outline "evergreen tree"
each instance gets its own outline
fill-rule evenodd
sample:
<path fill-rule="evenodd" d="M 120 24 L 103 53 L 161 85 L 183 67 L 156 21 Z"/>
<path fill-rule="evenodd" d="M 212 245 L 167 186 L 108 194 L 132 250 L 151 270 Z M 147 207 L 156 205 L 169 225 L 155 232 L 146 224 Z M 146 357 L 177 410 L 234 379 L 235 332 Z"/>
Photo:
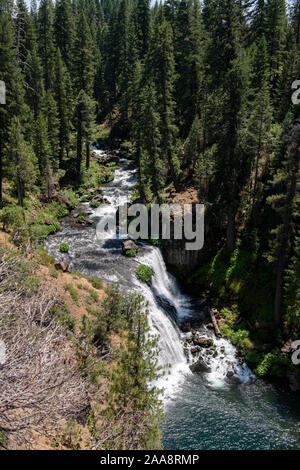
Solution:
<path fill-rule="evenodd" d="M 57 50 L 56 69 L 56 79 L 54 87 L 55 94 L 55 98 L 57 103 L 57 108 L 59 127 L 59 167 L 61 168 L 63 163 L 64 155 L 68 148 L 70 144 L 70 111 L 69 111 L 72 107 L 71 97 L 68 93 L 68 80 L 67 71 L 62 59 L 61 54 L 59 49 Z"/>
<path fill-rule="evenodd" d="M 178 179 L 180 172 L 180 163 L 177 155 L 176 140 L 178 130 L 175 124 L 175 109 L 174 93 L 175 71 L 172 38 L 172 32 L 169 24 L 164 19 L 161 23 L 157 23 L 154 29 L 152 43 L 146 67 L 146 74 L 154 77 L 157 96 L 157 107 L 160 117 L 160 121 L 159 125 L 161 138 L 161 162 L 169 167 L 171 174 L 171 178 L 175 185 L 178 185 Z"/>
<path fill-rule="evenodd" d="M 71 4 L 70 0 L 58 0 L 55 4 L 54 29 L 54 34 L 56 47 L 59 48 L 63 62 L 69 70 L 72 63 L 72 58 L 74 51 L 74 39 L 75 31 L 74 18 L 72 12 Z"/>
<path fill-rule="evenodd" d="M 137 42 L 137 46 L 139 53 L 139 59 L 142 60 L 145 56 L 148 50 L 150 37 L 151 25 L 150 0 L 135 0 L 134 12 L 135 24 L 135 31 Z"/>
<path fill-rule="evenodd" d="M 160 433 L 157 423 L 162 416 L 161 403 L 159 396 L 159 391 L 153 384 L 155 380 L 161 376 L 160 369 L 158 365 L 158 338 L 150 334 L 147 316 L 149 313 L 147 309 L 147 305 L 141 296 L 137 296 L 133 299 L 134 307 L 134 313 L 129 322 L 128 333 L 123 339 L 120 353 L 120 357 L 112 372 L 112 379 L 109 391 L 109 401 L 112 405 L 108 412 L 111 417 L 128 407 L 134 412 L 143 411 L 142 423 L 139 417 L 139 425 L 144 428 L 142 439 L 143 448 L 156 448 L 160 438 Z"/>
<path fill-rule="evenodd" d="M 77 95 L 82 90 L 89 95 L 92 94 L 94 87 L 95 65 L 94 54 L 94 47 L 89 27 L 84 12 L 81 12 L 77 21 L 76 34 L 74 45 L 73 58 L 73 66 L 74 88 Z"/>
<path fill-rule="evenodd" d="M 24 203 L 25 191 L 30 185 L 34 184 L 36 175 L 35 176 L 34 161 L 35 157 L 30 147 L 25 140 L 22 131 L 22 127 L 19 118 L 13 117 L 10 130 L 10 155 L 15 166 L 11 169 L 14 173 L 14 178 L 16 185 L 18 196 L 18 202 L 19 206 L 23 207 Z"/>
<path fill-rule="evenodd" d="M 299 216 L 299 211 L 297 211 L 297 206 L 299 199 L 299 159 L 300 125 L 297 121 L 293 126 L 288 138 L 288 145 L 284 162 L 284 166 L 279 169 L 273 178 L 274 194 L 268 198 L 269 202 L 277 213 L 279 217 L 279 224 L 273 231 L 275 238 L 271 245 L 271 255 L 274 262 L 276 273 L 276 288 L 274 306 L 274 321 L 277 326 L 281 323 L 282 292 L 284 280 L 284 274 L 291 251 L 294 236 L 293 229 L 295 222 Z"/>
<path fill-rule="evenodd" d="M 24 95 L 23 81 L 19 64 L 14 34 L 13 15 L 12 5 L 10 1 L 6 0 L 1 0 L 0 5 L 0 50 L 1 80 L 5 83 L 6 93 L 6 105 L 0 105 L 0 203 L 2 199 L 3 168 L 5 159 L 8 158 L 9 147 L 8 143 L 11 123 L 14 116 L 21 116 L 24 123 L 28 114 L 28 110 L 25 104 Z"/>
<path fill-rule="evenodd" d="M 54 15 L 53 8 L 52 0 L 41 0 L 39 7 L 38 14 L 38 38 L 39 50 L 43 68 L 45 85 L 46 90 L 52 87 L 54 79 L 54 64 L 55 56 L 54 43 L 53 20 Z"/>
<path fill-rule="evenodd" d="M 285 304 L 287 308 L 286 316 L 285 320 L 291 334 L 297 339 L 299 334 L 300 328 L 300 286 L 299 282 L 300 276 L 300 237 L 296 236 L 295 242 L 294 253 L 292 257 L 288 268 L 286 271 L 284 282 L 284 298 Z"/>

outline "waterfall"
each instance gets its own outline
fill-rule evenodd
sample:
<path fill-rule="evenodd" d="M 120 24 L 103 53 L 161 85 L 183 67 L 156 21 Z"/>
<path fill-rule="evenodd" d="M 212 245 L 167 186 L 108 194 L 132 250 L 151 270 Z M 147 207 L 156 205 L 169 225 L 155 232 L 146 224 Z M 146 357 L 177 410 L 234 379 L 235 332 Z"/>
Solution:
<path fill-rule="evenodd" d="M 191 298 L 182 292 L 176 278 L 168 273 L 160 248 L 140 242 L 139 256 L 130 259 L 122 255 L 122 241 L 114 238 L 102 240 L 95 235 L 95 229 L 91 227 L 77 228 L 69 221 L 64 223 L 61 230 L 47 239 L 44 246 L 58 260 L 66 259 L 70 264 L 70 268 L 91 275 L 101 278 L 107 282 L 120 281 L 124 287 L 136 290 L 142 294 L 149 303 L 149 323 L 152 333 L 159 335 L 160 365 L 165 366 L 169 365 L 166 376 L 159 381 L 158 385 L 166 389 L 165 397 L 172 395 L 188 374 L 192 374 L 188 366 L 201 354 L 201 358 L 206 362 L 211 369 L 210 373 L 205 374 L 208 384 L 215 387 L 223 386 L 231 373 L 240 381 L 248 381 L 251 377 L 251 371 L 247 368 L 246 364 L 241 362 L 233 345 L 224 339 L 214 338 L 215 352 L 203 348 L 198 356 L 193 355 L 190 346 L 184 349 L 184 342 L 188 340 L 189 333 L 182 333 L 178 326 L 178 322 L 185 321 L 198 314 Z M 130 201 L 133 189 L 136 182 L 135 174 L 136 170 L 129 167 L 129 161 L 122 158 L 121 166 L 116 169 L 114 180 L 101 189 L 109 204 L 103 204 L 91 211 L 90 217 L 99 220 L 103 217 L 113 216 L 118 206 Z M 154 273 L 152 277 L 151 286 L 141 282 L 136 277 L 135 272 L 139 264 L 144 264 L 150 266 Z M 59 246 L 61 242 L 67 242 L 71 248 L 68 254 L 59 253 Z M 205 336 L 214 336 L 212 332 L 204 328 L 201 334 Z M 105 156 L 104 151 L 96 150 L 100 156 Z M 83 207 L 89 206 L 84 202 Z"/>

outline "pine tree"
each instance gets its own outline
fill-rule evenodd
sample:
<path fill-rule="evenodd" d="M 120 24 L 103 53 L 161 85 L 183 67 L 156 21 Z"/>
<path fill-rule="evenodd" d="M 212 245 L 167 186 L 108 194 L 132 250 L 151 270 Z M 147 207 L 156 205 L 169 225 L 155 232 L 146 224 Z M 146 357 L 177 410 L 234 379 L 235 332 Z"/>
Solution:
<path fill-rule="evenodd" d="M 178 134 L 178 130 L 175 124 L 175 108 L 174 93 L 175 69 L 172 39 L 172 32 L 169 24 L 164 20 L 156 25 L 153 34 L 152 44 L 146 62 L 146 74 L 154 77 L 157 96 L 157 107 L 160 117 L 160 121 L 159 126 L 161 138 L 161 164 L 168 165 L 171 174 L 171 178 L 175 185 L 178 186 L 178 179 L 181 171 L 176 146 L 176 139 Z"/>
<path fill-rule="evenodd" d="M 150 38 L 151 25 L 151 21 L 150 4 L 149 0 L 135 0 L 134 12 L 135 24 L 135 31 L 137 42 L 137 46 L 139 53 L 139 59 L 142 60 L 145 56 L 148 50 Z"/>
<path fill-rule="evenodd" d="M 82 153 L 82 147 L 84 140 L 86 143 L 86 149 L 87 153 L 86 166 L 88 169 L 89 165 L 89 149 L 91 138 L 93 131 L 94 115 L 94 111 L 95 103 L 82 89 L 77 98 L 76 104 L 76 108 L 75 113 L 76 113 L 75 120 L 77 135 L 77 142 L 76 165 L 76 169 L 77 179 L 79 180 L 81 175 Z"/>
<path fill-rule="evenodd" d="M 269 73 L 270 83 L 272 87 L 272 96 L 274 96 L 282 70 L 283 60 L 283 55 L 285 42 L 287 21 L 286 12 L 285 0 L 268 0 L 266 7 L 266 38 L 268 46 L 268 51 L 270 63 Z"/>
<path fill-rule="evenodd" d="M 150 202 L 153 195 L 160 201 L 160 193 L 164 184 L 161 155 L 161 136 L 159 130 L 159 115 L 156 110 L 157 104 L 153 82 L 147 81 L 142 87 L 140 82 L 140 96 L 135 105 L 134 111 L 135 121 L 133 133 L 137 147 L 137 152 L 139 175 L 139 182 L 140 192 L 146 202 Z"/>
<path fill-rule="evenodd" d="M 70 144 L 70 114 L 69 109 L 72 108 L 71 96 L 68 96 L 68 89 L 67 82 L 68 80 L 67 71 L 62 59 L 59 48 L 57 51 L 56 68 L 56 79 L 54 87 L 55 94 L 55 98 L 57 103 L 57 114 L 59 125 L 59 167 L 61 168 L 63 163 L 64 155 Z"/>
<path fill-rule="evenodd" d="M 81 12 L 77 21 L 76 30 L 76 37 L 74 42 L 73 61 L 73 66 L 74 88 L 77 95 L 82 89 L 89 95 L 91 96 L 94 88 L 95 65 L 94 50 L 94 46 L 88 24 L 84 12 Z"/>
<path fill-rule="evenodd" d="M 249 119 L 247 131 L 249 138 L 249 152 L 251 156 L 252 164 L 250 191 L 250 196 L 251 216 L 255 218 L 255 209 L 257 200 L 258 192 L 259 173 L 261 170 L 261 162 L 262 158 L 268 151 L 272 120 L 272 110 L 270 102 L 270 97 L 268 75 L 268 66 L 267 43 L 263 34 L 258 42 L 254 57 L 253 66 L 253 80 L 252 84 L 254 91 L 254 99 L 251 105 L 251 113 Z"/>
<path fill-rule="evenodd" d="M 14 34 L 12 5 L 10 1 L 6 0 L 0 0 L 0 52 L 1 74 L 1 80 L 5 83 L 6 93 L 6 105 L 0 105 L 0 203 L 2 200 L 2 193 L 3 171 L 4 161 L 8 156 L 9 147 L 8 143 L 11 123 L 13 116 L 21 116 L 24 123 L 28 114 L 28 110 L 25 104 L 24 95 L 23 80 L 19 63 Z"/>
<path fill-rule="evenodd" d="M 294 4 L 292 8 L 292 23 L 295 36 L 295 41 L 298 48 L 300 44 L 300 0 L 294 0 Z"/>
<path fill-rule="evenodd" d="M 291 334 L 297 339 L 300 331 L 300 238 L 298 235 L 295 240 L 294 247 L 294 253 L 291 258 L 289 266 L 285 273 L 284 286 L 284 297 L 285 305 L 287 310 L 285 320 Z"/>
<path fill-rule="evenodd" d="M 43 68 L 44 74 L 44 79 L 46 91 L 52 87 L 54 79 L 54 63 L 55 57 L 53 24 L 54 14 L 53 9 L 53 5 L 51 0 L 41 0 L 38 11 L 38 38 L 39 50 Z"/>
<path fill-rule="evenodd" d="M 58 139 L 59 129 L 58 113 L 57 108 L 57 104 L 54 98 L 52 91 L 48 90 L 45 95 L 44 104 L 44 114 L 47 118 L 48 136 L 51 149 L 51 153 L 52 167 L 56 169 L 58 165 L 57 164 L 58 145 L 59 145 Z"/>
<path fill-rule="evenodd" d="M 297 205 L 299 202 L 299 161 L 300 125 L 297 121 L 293 126 L 287 140 L 288 145 L 284 162 L 284 166 L 279 168 L 272 181 L 274 188 L 274 194 L 267 199 L 278 215 L 279 223 L 272 233 L 276 237 L 271 244 L 271 256 L 275 266 L 276 274 L 276 287 L 274 305 L 274 321 L 276 326 L 280 325 L 281 319 L 282 294 L 284 279 L 284 274 L 290 254 L 294 236 L 293 229 L 295 222 L 299 217 L 299 211 L 297 211 Z"/>
<path fill-rule="evenodd" d="M 45 183 L 46 172 L 49 165 L 50 160 L 51 156 L 51 146 L 49 141 L 48 130 L 47 118 L 41 110 L 37 117 L 34 128 L 33 149 L 37 158 L 39 171 L 39 182 L 42 187 Z"/>
<path fill-rule="evenodd" d="M 18 118 L 13 117 L 10 130 L 10 155 L 14 164 L 13 170 L 18 196 L 18 203 L 20 207 L 24 206 L 25 189 L 34 184 L 36 176 L 34 166 L 34 161 L 35 157 L 30 147 L 24 138 L 21 124 Z"/>
<path fill-rule="evenodd" d="M 71 68 L 72 61 L 72 57 L 74 52 L 74 41 L 75 31 L 74 18 L 72 12 L 71 4 L 70 0 L 58 0 L 55 4 L 54 29 L 54 35 L 56 47 L 59 48 L 61 55 L 63 61 L 68 70 Z"/>
<path fill-rule="evenodd" d="M 142 432 L 141 441 L 143 448 L 155 448 L 159 445 L 160 435 L 158 424 L 158 420 L 162 418 L 161 402 L 159 398 L 160 391 L 153 385 L 154 381 L 160 377 L 161 373 L 158 363 L 158 338 L 152 335 L 151 336 L 147 317 L 149 313 L 143 297 L 138 295 L 133 298 L 132 303 L 134 306 L 134 313 L 128 324 L 128 332 L 122 341 L 119 360 L 113 369 L 111 384 L 109 388 L 109 401 L 111 405 L 107 411 L 111 418 L 122 411 L 129 408 L 134 413 L 142 412 L 142 415 L 136 415 Z M 136 426 L 135 420 L 131 420 L 126 426 Z M 127 432 L 133 432 L 130 428 Z"/>

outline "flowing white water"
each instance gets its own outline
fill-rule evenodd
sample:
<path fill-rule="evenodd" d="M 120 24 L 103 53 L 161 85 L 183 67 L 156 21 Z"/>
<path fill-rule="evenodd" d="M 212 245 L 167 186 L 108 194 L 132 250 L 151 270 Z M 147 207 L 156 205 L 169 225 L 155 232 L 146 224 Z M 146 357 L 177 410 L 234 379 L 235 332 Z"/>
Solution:
<path fill-rule="evenodd" d="M 71 268 L 100 277 L 108 282 L 120 281 L 130 289 L 134 289 L 141 293 L 149 303 L 149 321 L 152 332 L 159 335 L 160 356 L 159 361 L 162 366 L 170 366 L 165 377 L 160 380 L 158 385 L 166 388 L 165 397 L 171 396 L 183 381 L 187 374 L 191 374 L 188 361 L 194 361 L 200 357 L 191 354 L 191 346 L 188 347 L 188 360 L 184 353 L 183 341 L 188 339 L 189 334 L 183 334 L 177 325 L 177 321 L 185 321 L 195 315 L 192 298 L 182 293 L 175 277 L 168 273 L 161 252 L 159 248 L 141 243 L 137 258 L 127 258 L 122 255 L 121 240 L 109 239 L 102 240 L 92 227 L 80 229 L 66 223 L 59 232 L 47 239 L 45 246 L 52 255 L 59 259 L 69 260 Z M 242 382 L 249 380 L 252 374 L 245 364 L 240 362 L 235 349 L 227 340 L 214 338 L 214 351 L 202 348 L 200 353 L 202 358 L 211 369 L 211 373 L 204 374 L 209 384 L 214 387 L 224 386 L 228 377 L 228 373 L 233 375 Z M 98 221 L 105 217 L 113 217 L 118 207 L 130 201 L 133 189 L 136 182 L 135 176 L 136 170 L 128 167 L 128 161 L 123 158 L 122 163 L 125 167 L 116 168 L 114 181 L 103 187 L 103 194 L 110 204 L 104 204 L 92 211 L 91 217 Z M 146 264 L 154 270 L 151 287 L 139 281 L 135 274 L 138 264 Z M 67 242 L 70 247 L 69 255 L 64 255 L 59 252 L 59 246 L 61 242 Z M 215 336 L 210 332 L 204 329 L 203 336 Z M 103 151 L 98 150 L 99 155 L 105 155 Z"/>

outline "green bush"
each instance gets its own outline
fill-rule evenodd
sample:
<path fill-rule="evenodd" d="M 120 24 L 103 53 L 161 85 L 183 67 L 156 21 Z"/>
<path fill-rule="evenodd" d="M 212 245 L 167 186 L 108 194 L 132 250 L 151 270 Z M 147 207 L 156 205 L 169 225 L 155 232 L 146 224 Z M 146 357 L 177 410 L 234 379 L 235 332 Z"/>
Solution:
<path fill-rule="evenodd" d="M 102 203 L 99 201 L 92 201 L 91 200 L 90 205 L 92 208 L 96 208 L 100 206 Z"/>
<path fill-rule="evenodd" d="M 92 285 L 94 288 L 99 289 L 103 286 L 103 281 L 101 279 L 90 276 L 84 276 Z"/>
<path fill-rule="evenodd" d="M 71 297 L 78 306 L 79 304 L 79 295 L 77 289 L 70 284 L 66 284 L 65 286 L 65 290 L 67 290 L 70 294 Z"/>
<path fill-rule="evenodd" d="M 79 201 L 79 200 L 75 192 L 71 189 L 65 189 L 63 192 L 63 193 L 70 201 L 73 207 L 76 207 L 78 205 Z"/>
<path fill-rule="evenodd" d="M 62 325 L 67 327 L 68 329 L 73 330 L 74 330 L 75 325 L 75 321 L 74 317 L 72 317 L 66 305 L 63 305 L 61 308 L 56 306 L 52 308 L 52 313 Z"/>
<path fill-rule="evenodd" d="M 20 206 L 14 205 L 8 205 L 3 208 L 0 213 L 0 221 L 2 222 L 3 226 L 4 229 L 11 228 L 19 228 L 20 226 L 24 226 L 24 223 L 23 210 Z"/>
<path fill-rule="evenodd" d="M 59 248 L 60 252 L 64 253 L 68 253 L 69 251 L 69 245 L 66 243 L 61 243 Z"/>
<path fill-rule="evenodd" d="M 269 353 L 265 355 L 263 359 L 254 371 L 256 375 L 260 376 L 260 377 L 268 375 L 271 376 L 276 376 L 284 374 L 287 369 L 291 364 L 288 356 L 277 350 L 274 350 Z"/>
<path fill-rule="evenodd" d="M 135 257 L 137 253 L 137 251 L 133 249 L 129 249 L 131 250 L 126 250 L 125 255 L 129 257 Z"/>
<path fill-rule="evenodd" d="M 140 281 L 147 283 L 151 282 L 151 278 L 154 273 L 152 268 L 148 266 L 141 264 L 136 271 L 136 275 Z"/>

